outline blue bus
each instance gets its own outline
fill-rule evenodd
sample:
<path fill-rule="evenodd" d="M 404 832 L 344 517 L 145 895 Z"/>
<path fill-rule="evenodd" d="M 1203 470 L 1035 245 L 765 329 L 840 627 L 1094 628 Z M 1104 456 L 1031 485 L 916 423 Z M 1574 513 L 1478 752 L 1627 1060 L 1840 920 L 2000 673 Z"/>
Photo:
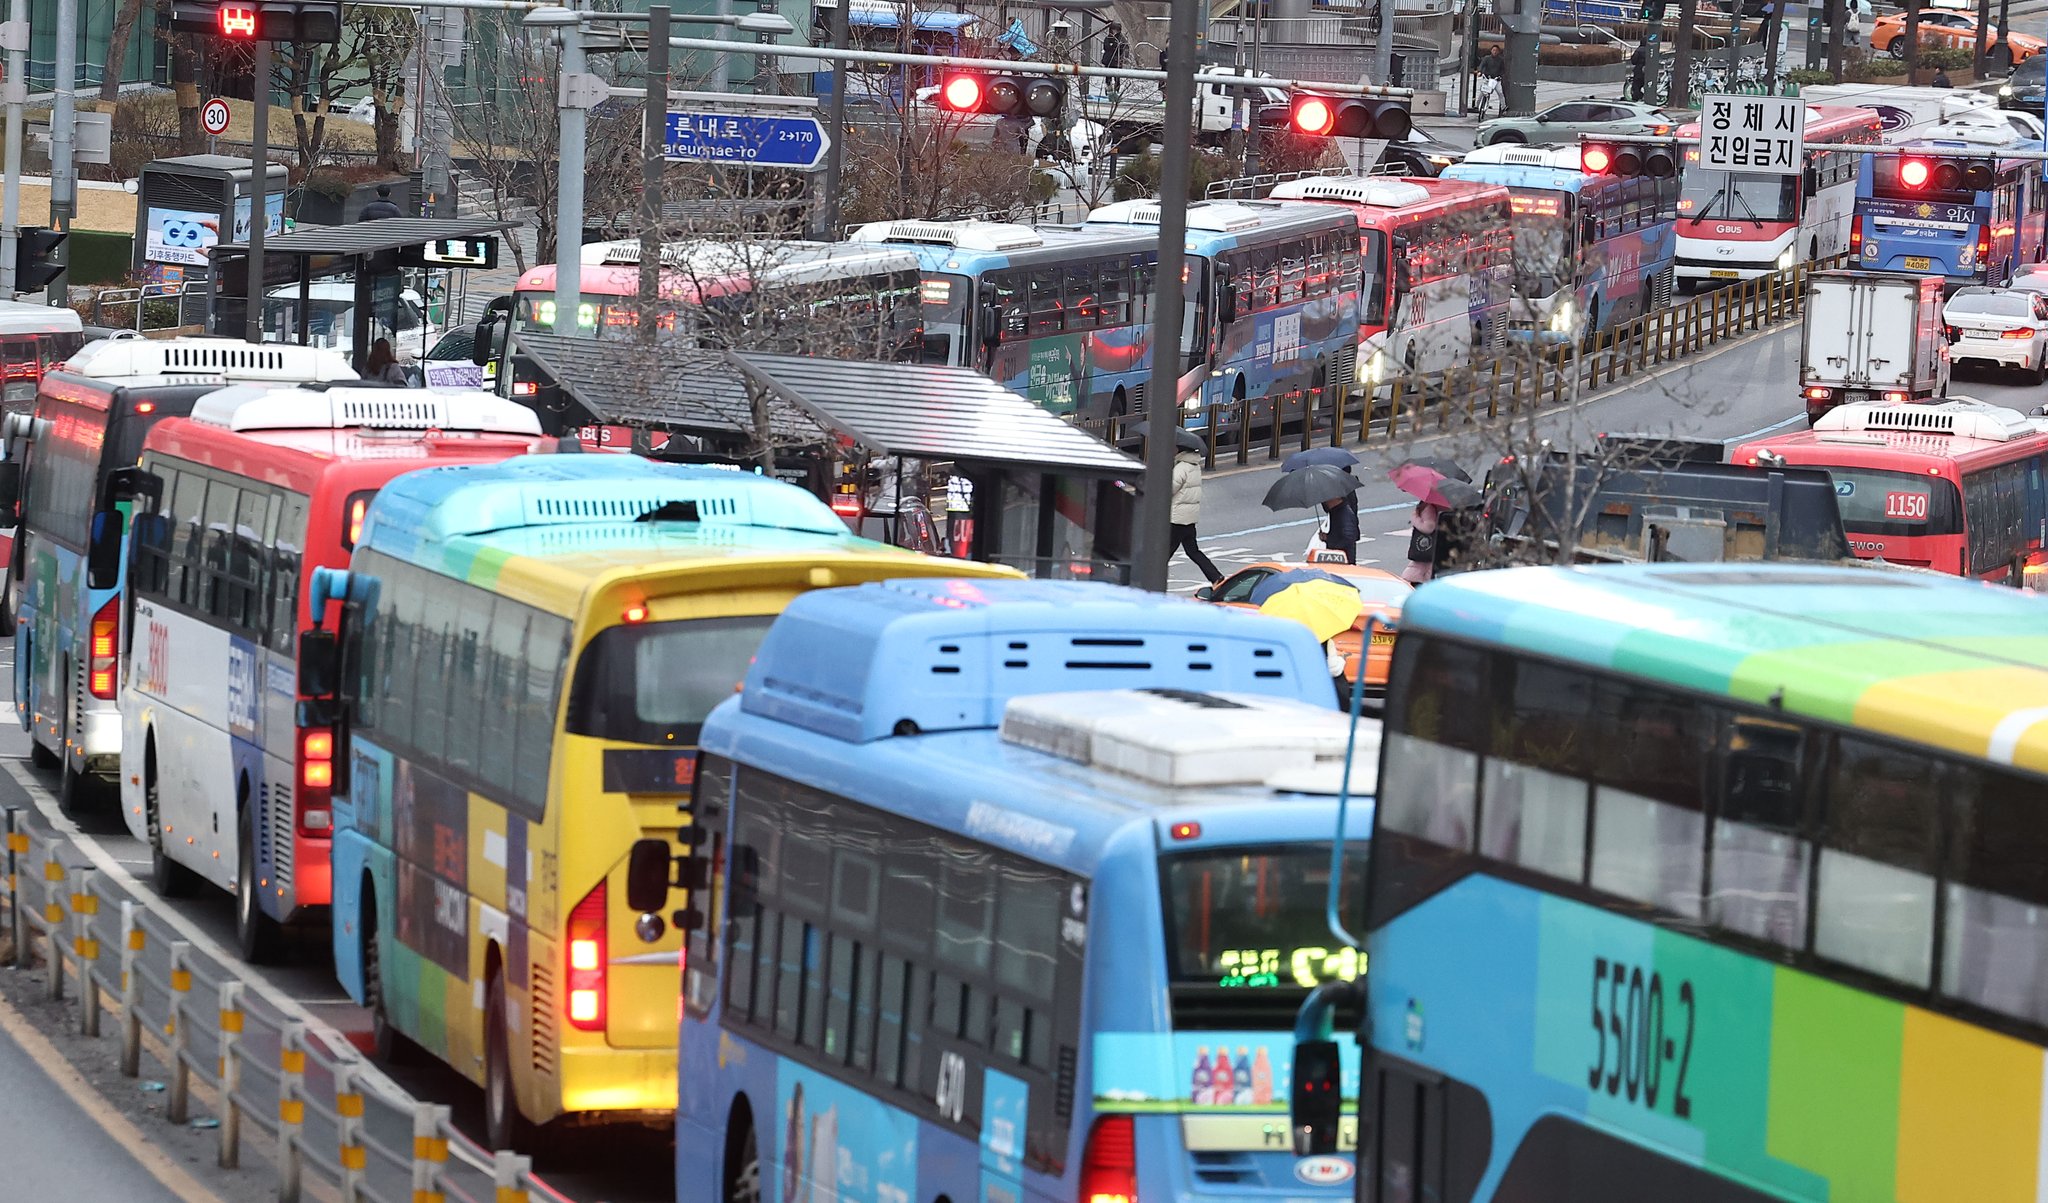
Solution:
<path fill-rule="evenodd" d="M 1294 1157 L 1285 1126 L 1294 1012 L 1313 986 L 1358 976 L 1364 961 L 1332 936 L 1326 909 L 1348 719 L 1331 708 L 1325 658 L 1306 629 L 1098 583 L 920 580 L 828 590 L 794 600 L 770 630 L 739 693 L 705 720 L 691 822 L 705 831 L 682 878 L 710 884 L 703 925 L 685 947 L 676 1151 L 678 1198 L 808 1203 L 813 1200 L 1188 1200 L 1222 1194 L 1348 1199 L 1348 1159 Z M 1366 836 L 1375 722 L 1361 724 L 1348 831 Z M 1338 908 L 1360 915 L 1364 845 L 1348 845 Z"/>
<path fill-rule="evenodd" d="M 1864 157 L 1860 163 L 1851 238 L 1852 264 L 1862 269 L 1942 275 L 1949 289 L 1969 284 L 2004 285 L 2019 265 L 2043 261 L 2048 245 L 2044 240 L 2044 215 L 2048 215 L 2048 194 L 2038 162 L 1996 158 L 1996 153 L 1960 141 L 1930 140 L 1906 144 L 1893 153 Z M 2006 149 L 2039 151 L 2042 142 L 2018 142 Z"/>
<path fill-rule="evenodd" d="M 7 415 L 4 435 L 9 471 L 0 474 L 0 527 L 16 519 L 4 612 L 15 626 L 15 708 L 31 739 L 31 760 L 40 767 L 61 769 L 60 805 L 71 814 L 111 793 L 119 768 L 121 728 L 116 702 L 123 648 L 125 559 L 113 557 L 89 573 L 87 550 L 97 523 L 125 520 L 128 504 L 108 497 L 109 473 L 137 463 L 147 431 L 163 418 L 188 415 L 197 399 L 229 381 L 299 383 L 356 379 L 344 355 L 333 350 L 275 345 L 256 348 L 238 340 L 118 338 L 96 341 L 42 378 L 31 411 Z"/>
<path fill-rule="evenodd" d="M 1189 203 L 1186 207 L 1187 280 L 1197 300 L 1184 319 L 1182 385 L 1184 427 L 1205 424 L 1205 406 L 1252 401 L 1251 420 L 1269 421 L 1284 400 L 1355 383 L 1363 285 L 1359 227 L 1353 214 L 1338 207 L 1277 201 L 1221 200 Z M 1096 208 L 1083 227 L 1157 230 L 1160 208 L 1158 200 L 1133 200 Z"/>
<path fill-rule="evenodd" d="M 853 232 L 851 241 L 909 247 L 920 260 L 924 362 L 973 368 L 1054 413 L 1094 419 L 1131 414 L 1142 408 L 1151 369 L 1151 306 L 1156 285 L 1157 239 L 1150 233 L 1065 227 L 1033 228 L 1009 223 L 902 220 L 868 224 Z M 1192 282 L 1186 291 L 1189 332 L 1198 300 Z"/>
<path fill-rule="evenodd" d="M 1443 173 L 1443 178 L 1500 185 L 1508 189 L 1512 215 L 1515 292 L 1509 320 L 1516 333 L 1542 341 L 1568 341 L 1577 332 L 1591 333 L 1621 325 L 1669 305 L 1674 287 L 1678 177 L 1594 175 L 1582 171 L 1580 147 L 1530 147 L 1499 144 L 1476 149 Z"/>

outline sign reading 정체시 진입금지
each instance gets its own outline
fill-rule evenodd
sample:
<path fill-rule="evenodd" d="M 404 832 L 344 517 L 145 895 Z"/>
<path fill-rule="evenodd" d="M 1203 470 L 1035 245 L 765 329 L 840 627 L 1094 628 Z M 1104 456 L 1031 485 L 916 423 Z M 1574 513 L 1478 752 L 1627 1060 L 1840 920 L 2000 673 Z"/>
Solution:
<path fill-rule="evenodd" d="M 1711 94 L 1703 97 L 1700 122 L 1700 166 L 1706 170 L 1765 172 L 1779 174 L 1797 174 L 1804 166 L 1803 144 L 1806 106 L 1799 98 Z"/>

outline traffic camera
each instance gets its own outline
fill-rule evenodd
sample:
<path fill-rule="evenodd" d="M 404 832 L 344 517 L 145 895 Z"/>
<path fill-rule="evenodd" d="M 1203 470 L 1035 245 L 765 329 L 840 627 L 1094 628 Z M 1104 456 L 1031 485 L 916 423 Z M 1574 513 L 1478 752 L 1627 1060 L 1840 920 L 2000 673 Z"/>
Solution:
<path fill-rule="evenodd" d="M 1397 140 L 1405 138 L 1412 128 L 1408 99 L 1339 96 L 1297 91 L 1290 95 L 1290 126 L 1296 133 L 1314 137 L 1327 136 Z"/>
<path fill-rule="evenodd" d="M 1990 190 L 1996 183 L 1996 171 L 1989 160 L 1914 155 L 1878 159 L 1874 165 L 1878 193 L 1913 192 L 1973 192 Z"/>
<path fill-rule="evenodd" d="M 340 42 L 342 22 L 341 0 L 172 0 L 171 23 L 172 29 L 211 34 L 236 41 L 296 42 L 306 44 L 332 44 Z"/>
<path fill-rule="evenodd" d="M 1668 144 L 1609 143 L 1588 141 L 1581 144 L 1581 170 L 1586 174 L 1603 176 L 1668 178 L 1676 174 L 1677 160 L 1674 146 Z"/>
<path fill-rule="evenodd" d="M 19 292 L 34 292 L 43 290 L 65 270 L 65 264 L 56 260 L 56 253 L 69 237 L 67 233 L 43 227 L 21 227 L 18 232 L 14 266 L 15 289 Z"/>
<path fill-rule="evenodd" d="M 1066 97 L 1065 82 L 1045 77 L 1001 75 L 972 72 L 959 72 L 947 75 L 939 91 L 940 108 L 951 112 L 1028 118 L 1057 116 L 1064 109 Z"/>

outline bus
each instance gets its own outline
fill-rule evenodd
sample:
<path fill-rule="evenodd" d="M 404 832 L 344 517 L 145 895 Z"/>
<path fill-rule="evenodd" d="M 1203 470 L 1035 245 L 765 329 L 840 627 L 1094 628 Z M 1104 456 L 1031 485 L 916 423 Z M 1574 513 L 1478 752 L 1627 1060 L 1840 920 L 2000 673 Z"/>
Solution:
<path fill-rule="evenodd" d="M 1582 170 L 1579 146 L 1533 147 L 1499 144 L 1476 149 L 1445 171 L 1444 178 L 1479 182 L 1504 187 L 1510 195 L 1515 293 L 1511 318 L 1516 331 L 1539 341 L 1558 342 L 1625 324 L 1669 305 L 1674 291 L 1676 242 L 1675 217 L 1680 185 L 1674 176 L 1590 174 Z"/>
<path fill-rule="evenodd" d="M 2048 253 L 2048 192 L 2037 160 L 2003 159 L 1960 140 L 1920 140 L 1901 147 L 1894 153 L 1863 157 L 1857 177 L 1852 257 L 1857 268 L 1941 275 L 1948 290 L 1968 284 L 2004 285 L 2020 265 L 2041 262 Z M 2041 142 L 2015 143 L 2012 149 L 2039 151 Z"/>
<path fill-rule="evenodd" d="M 1270 421 L 1282 402 L 1355 382 L 1363 285 L 1356 219 L 1326 206 L 1274 201 L 1197 201 L 1186 205 L 1186 280 L 1196 289 L 1197 303 L 1185 317 L 1180 392 L 1184 427 L 1204 426 L 1207 405 L 1227 406 L 1233 415 L 1250 399 L 1252 421 Z M 1157 230 L 1161 203 L 1155 199 L 1117 202 L 1091 211 L 1086 227 Z"/>
<path fill-rule="evenodd" d="M 1507 192 L 1497 187 L 1445 179 L 1342 176 L 1311 176 L 1280 182 L 1271 190 L 1272 199 L 1341 206 L 1355 217 L 1360 243 L 1363 285 L 1357 355 L 1363 381 L 1375 385 L 1390 374 L 1438 373 L 1470 365 L 1504 346 L 1512 287 L 1512 233 Z"/>
<path fill-rule="evenodd" d="M 770 631 L 741 691 L 707 718 L 691 822 L 709 828 L 689 877 L 712 881 L 710 914 L 688 949 L 679 1043 L 686 1066 L 676 1125 L 677 1198 L 718 1200 L 1180 1200 L 1221 1196 L 1348 1199 L 1331 1157 L 1296 1159 L 1284 1132 L 1294 1010 L 1315 985 L 1356 978 L 1366 965 L 1355 948 L 1336 945 L 1325 916 L 1349 718 L 1331 707 L 1328 667 L 1308 630 L 1256 615 L 1081 582 L 896 581 L 800 597 Z M 1339 910 L 1361 913 L 1375 720 L 1361 724 Z"/>
<path fill-rule="evenodd" d="M 234 895 L 239 951 L 250 961 L 270 960 L 279 950 L 283 925 L 323 921 L 330 899 L 328 855 L 332 827 L 326 731 L 299 727 L 294 690 L 298 637 L 306 628 L 312 573 L 348 562 L 373 497 L 393 476 L 437 465 L 486 462 L 555 448 L 528 407 L 481 392 L 337 387 L 321 391 L 234 386 L 201 397 L 186 417 L 161 421 L 144 439 L 139 468 L 120 483 L 134 498 L 119 690 L 121 811 L 130 834 L 149 848 L 153 886 L 164 896 L 186 895 L 200 881 Z"/>
<path fill-rule="evenodd" d="M 743 339 L 748 346 L 768 347 L 770 329 L 787 335 L 791 346 L 849 358 L 908 361 L 918 358 L 920 267 L 909 249 L 800 241 L 744 242 L 697 240 L 664 244 L 658 284 L 660 329 L 681 331 L 707 350 Z M 639 244 L 636 240 L 590 244 L 581 248 L 578 329 L 598 339 L 635 339 L 639 320 Z M 512 333 L 555 333 L 557 265 L 539 265 L 521 274 L 510 297 L 494 301 L 476 329 L 474 354 L 486 361 L 509 353 L 509 339 L 497 339 L 493 328 L 504 318 Z M 511 371 L 496 373 L 501 393 L 540 407 L 548 403 L 555 387 L 529 359 L 513 355 Z"/>
<path fill-rule="evenodd" d="M 338 980 L 371 1015 L 379 1053 L 416 1045 L 484 1087 L 485 1133 L 492 1148 L 525 1147 L 535 1128 L 563 1116 L 670 1121 L 676 1102 L 677 931 L 642 944 L 625 903 L 624 866 L 636 838 L 674 839 L 697 763 L 695 749 L 704 715 L 733 691 L 775 613 L 805 590 L 893 576 L 1017 576 L 1010 568 L 927 558 L 856 538 L 824 503 L 802 489 L 753 474 L 592 453 L 518 457 L 498 464 L 434 468 L 393 478 L 371 503 L 348 570 L 315 573 L 310 620 L 334 641 L 327 653 L 300 657 L 301 693 L 333 717 L 332 944 Z M 333 664 L 335 683 L 315 685 Z"/>
<path fill-rule="evenodd" d="M 85 329 L 77 312 L 69 308 L 15 301 L 0 301 L 0 399 L 10 411 L 22 409 L 34 400 L 37 384 L 44 374 L 82 349 L 86 341 Z"/>
<path fill-rule="evenodd" d="M 31 738 L 30 757 L 38 767 L 61 769 L 60 804 L 70 814 L 112 799 L 121 750 L 117 697 L 124 566 L 117 555 L 93 573 L 86 554 L 94 529 L 120 513 L 106 495 L 113 471 L 136 464 L 148 431 L 163 419 L 187 414 L 199 398 L 231 381 L 282 385 L 356 380 L 346 358 L 333 350 L 285 346 L 256 347 L 234 339 L 180 338 L 98 340 L 41 380 L 32 412 L 9 414 L 4 424 L 5 468 L 0 468 L 0 525 L 18 526 L 7 576 L 6 612 L 15 620 L 14 705 Z"/>
<path fill-rule="evenodd" d="M 1681 287 L 1754 279 L 1804 263 L 1817 263 L 1848 252 L 1859 162 L 1865 157 L 1851 150 L 1807 151 L 1802 169 L 1794 174 L 1703 168 L 1699 157 L 1698 122 L 1681 127 L 1678 138 L 1684 149 L 1676 230 L 1676 278 Z M 1883 118 L 1873 110 L 1859 107 L 1807 106 L 1804 137 L 1808 143 L 1881 144 Z"/>
<path fill-rule="evenodd" d="M 1142 411 L 1151 369 L 1151 308 L 1156 288 L 1157 238 L 1148 233 L 972 221 L 900 220 L 863 225 L 850 236 L 856 243 L 909 248 L 921 261 L 922 362 L 973 368 L 1053 413 L 1097 420 Z M 1192 314 L 1198 301 L 1192 279 L 1186 291 L 1185 313 Z"/>
<path fill-rule="evenodd" d="M 1738 445 L 1729 455 L 1733 463 L 1822 467 L 1828 469 L 1851 547 L 1857 556 L 2018 586 L 2048 588 L 2048 429 L 2048 420 L 1969 400 L 1953 399 L 1936 404 L 1889 406 L 1872 403 L 1839 406 L 1823 415 L 1812 429 Z"/>
<path fill-rule="evenodd" d="M 2048 785 L 2048 609 L 2036 600 L 1936 576 L 1800 563 L 1510 568 L 1441 579 L 1416 591 L 1403 615 L 1382 749 L 1365 944 L 1370 959 L 1361 1114 L 1360 1199 L 1801 1201 L 2032 1198 L 2048 1163 L 2040 1128 L 2048 1013 L 2044 798 Z"/>

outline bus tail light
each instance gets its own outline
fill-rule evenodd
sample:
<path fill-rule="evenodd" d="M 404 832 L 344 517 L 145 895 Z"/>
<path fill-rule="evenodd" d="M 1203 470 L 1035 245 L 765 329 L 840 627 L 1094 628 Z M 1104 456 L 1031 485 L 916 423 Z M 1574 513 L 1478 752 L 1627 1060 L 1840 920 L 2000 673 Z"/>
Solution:
<path fill-rule="evenodd" d="M 1980 226 L 1976 249 L 1976 262 L 1980 268 L 1988 265 L 1990 254 L 1990 230 L 1988 225 Z"/>
<path fill-rule="evenodd" d="M 1084 1150 L 1080 1179 L 1079 1203 L 1137 1203 L 1134 1119 L 1129 1115 L 1106 1115 L 1096 1119 L 1091 1127 Z"/>
<path fill-rule="evenodd" d="M 357 491 L 349 495 L 344 505 L 342 539 L 344 551 L 352 551 L 360 539 L 369 505 L 377 490 L 370 489 Z"/>
<path fill-rule="evenodd" d="M 1849 254 L 1852 259 L 1860 257 L 1863 243 L 1863 219 L 1861 215 L 1853 217 L 1849 240 Z"/>
<path fill-rule="evenodd" d="M 2017 340 L 2030 340 L 2036 336 L 2037 330 L 2031 327 L 2023 327 L 2017 329 L 2005 331 L 2002 335 L 2002 339 Z"/>
<path fill-rule="evenodd" d="M 90 624 L 89 690 L 94 699 L 115 699 L 118 662 L 118 635 L 119 621 L 118 598 L 110 598 L 94 615 Z"/>
<path fill-rule="evenodd" d="M 301 836 L 330 836 L 332 828 L 330 800 L 334 777 L 334 759 L 335 737 L 331 730 L 324 728 L 307 728 L 299 731 L 299 766 L 298 831 Z"/>
<path fill-rule="evenodd" d="M 568 1020 L 575 1028 L 585 1031 L 603 1031 L 606 1025 L 606 962 L 607 886 L 601 881 L 578 903 L 569 915 L 567 930 L 568 970 Z"/>

